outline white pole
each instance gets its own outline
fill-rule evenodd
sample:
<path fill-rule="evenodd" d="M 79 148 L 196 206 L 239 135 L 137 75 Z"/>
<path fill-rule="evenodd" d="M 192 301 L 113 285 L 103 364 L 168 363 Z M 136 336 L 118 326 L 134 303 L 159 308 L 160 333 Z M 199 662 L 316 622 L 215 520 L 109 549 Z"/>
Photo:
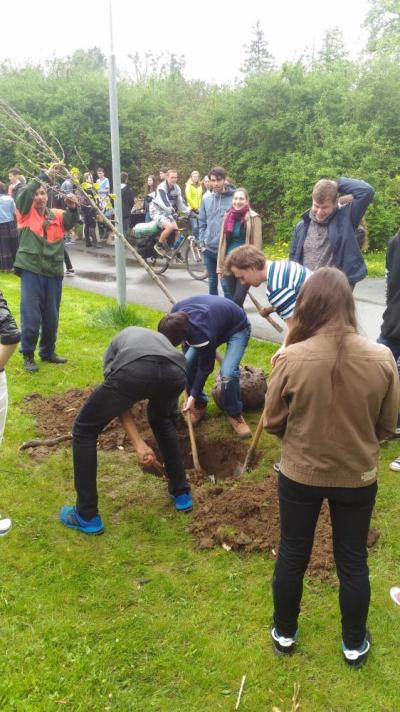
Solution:
<path fill-rule="evenodd" d="M 120 165 L 119 131 L 116 62 L 114 51 L 112 13 L 112 0 L 109 0 L 110 49 L 109 66 L 109 93 L 110 115 L 111 139 L 112 163 L 113 192 L 116 196 L 114 205 L 117 224 L 119 231 L 123 231 L 122 203 L 121 196 Z M 116 277 L 117 289 L 117 298 L 120 305 L 126 305 L 126 277 L 125 248 L 123 242 L 119 239 L 115 239 L 115 246 Z"/>

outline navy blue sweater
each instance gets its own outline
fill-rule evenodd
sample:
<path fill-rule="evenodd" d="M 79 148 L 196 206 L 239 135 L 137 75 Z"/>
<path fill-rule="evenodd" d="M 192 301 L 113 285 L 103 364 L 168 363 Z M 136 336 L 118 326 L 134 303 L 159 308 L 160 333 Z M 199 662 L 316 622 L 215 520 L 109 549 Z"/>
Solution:
<path fill-rule="evenodd" d="M 198 398 L 202 392 L 205 382 L 209 374 L 213 371 L 217 347 L 230 339 L 232 335 L 246 328 L 250 328 L 250 324 L 243 309 L 230 300 L 215 295 L 202 295 L 187 298 L 176 303 L 171 310 L 172 313 L 180 311 L 187 312 L 189 319 L 190 329 L 186 344 L 186 349 L 190 346 L 197 348 L 199 352 L 196 375 L 192 387 L 190 395 Z"/>

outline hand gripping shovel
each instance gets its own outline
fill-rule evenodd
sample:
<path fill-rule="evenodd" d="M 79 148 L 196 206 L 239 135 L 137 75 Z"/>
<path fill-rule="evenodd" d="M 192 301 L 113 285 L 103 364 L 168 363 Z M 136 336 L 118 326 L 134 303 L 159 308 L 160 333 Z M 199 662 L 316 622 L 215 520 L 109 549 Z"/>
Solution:
<path fill-rule="evenodd" d="M 263 409 L 262 413 L 255 432 L 252 439 L 251 443 L 245 458 L 243 465 L 238 465 L 235 471 L 235 475 L 238 477 L 242 476 L 249 468 L 251 461 L 259 440 L 261 434 L 263 429 L 264 419 L 265 413 L 265 409 Z"/>

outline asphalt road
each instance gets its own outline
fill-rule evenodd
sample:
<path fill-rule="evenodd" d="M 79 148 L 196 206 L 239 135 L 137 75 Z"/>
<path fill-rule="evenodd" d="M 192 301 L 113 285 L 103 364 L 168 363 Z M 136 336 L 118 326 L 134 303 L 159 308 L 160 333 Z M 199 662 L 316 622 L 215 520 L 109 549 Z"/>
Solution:
<path fill-rule="evenodd" d="M 64 278 L 64 285 L 116 298 L 116 287 L 114 249 L 111 245 L 99 250 L 87 249 L 81 240 L 67 248 L 75 270 L 75 276 Z M 360 333 L 375 341 L 380 331 L 381 318 L 385 307 L 385 279 L 366 279 L 356 285 L 354 293 L 356 301 Z M 127 301 L 152 307 L 167 312 L 171 306 L 166 296 L 151 279 L 144 269 L 140 267 L 127 251 L 126 279 L 127 283 Z M 171 266 L 161 278 L 168 289 L 177 300 L 196 294 L 204 294 L 208 292 L 207 281 L 202 282 L 194 280 L 184 267 Z M 257 338 L 280 343 L 284 335 L 279 333 L 264 319 L 259 316 L 251 301 L 247 297 L 245 307 L 252 325 L 252 335 Z M 264 285 L 252 290 L 260 303 L 266 305 Z M 283 326 L 283 322 L 274 314 L 274 319 Z"/>

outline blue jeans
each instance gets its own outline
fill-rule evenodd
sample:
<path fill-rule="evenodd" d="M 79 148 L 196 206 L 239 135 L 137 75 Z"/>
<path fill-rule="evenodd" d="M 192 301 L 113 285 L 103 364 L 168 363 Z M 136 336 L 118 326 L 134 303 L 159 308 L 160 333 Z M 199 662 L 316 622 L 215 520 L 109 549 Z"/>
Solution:
<path fill-rule="evenodd" d="M 227 275 L 222 278 L 221 282 L 225 297 L 231 300 L 242 307 L 249 289 L 249 285 L 242 285 L 237 278 L 232 275 Z"/>
<path fill-rule="evenodd" d="M 190 219 L 192 235 L 197 239 L 198 239 L 199 235 L 199 222 L 198 217 L 191 217 Z"/>
<path fill-rule="evenodd" d="M 240 396 L 240 373 L 239 366 L 250 336 L 250 326 L 233 334 L 227 342 L 227 347 L 221 367 L 220 371 L 221 385 L 221 398 L 224 411 L 230 416 L 235 417 L 242 413 L 242 404 Z M 190 392 L 196 373 L 200 349 L 194 347 L 190 347 L 185 354 L 188 366 L 187 373 L 187 379 L 188 391 Z M 197 407 L 201 407 L 207 404 L 208 398 L 206 394 L 202 393 L 200 397 L 195 399 Z"/>
<path fill-rule="evenodd" d="M 21 332 L 20 353 L 34 353 L 40 335 L 39 354 L 41 358 L 48 358 L 55 350 L 59 317 L 59 310 L 61 299 L 63 277 L 49 277 L 21 269 L 21 302 L 20 306 L 21 324 Z"/>
<path fill-rule="evenodd" d="M 203 258 L 207 269 L 208 275 L 209 294 L 212 295 L 218 296 L 218 276 L 216 271 L 217 263 L 217 254 L 207 249 L 203 253 Z M 224 292 L 224 296 L 229 296 L 225 292 L 224 284 L 222 282 L 222 287 Z"/>

